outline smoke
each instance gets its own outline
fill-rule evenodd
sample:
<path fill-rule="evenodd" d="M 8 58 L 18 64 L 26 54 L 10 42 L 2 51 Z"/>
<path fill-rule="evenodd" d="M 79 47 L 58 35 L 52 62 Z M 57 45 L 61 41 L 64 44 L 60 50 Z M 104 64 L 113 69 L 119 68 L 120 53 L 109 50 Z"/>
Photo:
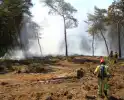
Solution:
<path fill-rule="evenodd" d="M 68 54 L 70 55 L 77 54 L 82 55 L 80 54 L 85 54 L 83 50 L 82 52 L 82 48 L 80 48 L 81 43 L 82 39 L 82 34 L 81 36 L 78 32 L 78 34 L 75 34 L 67 35 L 68 49 Z M 62 38 L 60 44 L 59 48 L 59 52 L 64 55 L 65 53 L 65 45 L 64 36 L 63 39 Z M 85 42 L 87 42 L 86 40 Z M 85 48 L 84 47 L 84 49 L 85 49 Z"/>
<path fill-rule="evenodd" d="M 16 48 L 13 52 L 9 53 L 11 54 L 11 59 L 24 59 L 28 57 L 39 56 L 41 55 L 40 52 L 39 46 L 37 40 L 36 33 L 39 33 L 39 29 L 40 27 L 30 18 L 26 16 L 25 17 L 23 21 L 24 22 L 23 25 L 21 32 L 21 36 L 22 50 L 19 49 L 21 48 Z M 80 24 L 78 28 L 79 31 L 78 32 L 76 28 L 71 30 L 67 30 L 68 49 L 69 56 L 70 55 L 76 54 L 83 55 L 92 55 L 92 47 L 91 49 L 92 41 L 92 37 L 88 35 L 89 34 L 85 32 L 85 34 L 80 31 L 82 28 Z M 59 41 L 57 42 L 56 40 L 57 45 L 55 46 L 59 49 L 55 53 L 51 52 L 44 52 L 44 47 L 46 47 L 46 44 L 44 40 L 45 38 L 44 36 L 46 32 L 45 31 L 45 29 L 43 30 L 44 34 L 41 35 L 42 37 L 40 42 L 42 47 L 43 55 L 63 55 L 65 54 L 65 50 L 64 35 L 62 31 L 61 36 L 61 37 Z M 103 39 L 99 37 L 100 38 L 96 38 L 95 41 L 95 55 L 101 55 L 101 54 L 105 55 L 106 53 L 105 45 Z M 51 47 L 51 51 L 53 47 L 55 47 L 50 40 L 52 39 L 52 37 L 47 37 L 47 39 L 49 39 L 49 44 L 51 44 L 51 45 L 47 45 Z M 53 39 L 57 39 L 54 36 L 53 34 L 53 38 Z M 86 29 L 84 26 L 84 30 L 86 30 Z M 83 24 L 85 27 L 86 25 Z M 102 44 L 102 48 L 101 46 Z"/>
<path fill-rule="evenodd" d="M 81 38 L 80 45 L 80 49 L 84 54 L 85 55 L 91 55 L 91 41 L 92 40 L 88 39 L 89 38 L 85 36 L 81 36 L 82 40 Z"/>
<path fill-rule="evenodd" d="M 40 50 L 36 36 L 36 33 L 39 33 L 41 36 L 40 43 L 42 47 L 42 51 L 43 55 L 47 55 L 52 54 L 52 55 L 65 54 L 64 36 L 63 31 L 63 23 L 62 19 L 58 16 L 50 16 L 47 14 L 48 10 L 46 7 L 43 7 L 39 0 L 33 0 L 31 1 L 36 4 L 34 6 L 31 10 L 32 14 L 33 14 L 33 18 L 30 18 L 26 16 L 25 17 L 23 25 L 21 32 L 21 39 L 22 47 L 23 49 L 21 50 L 18 48 L 15 49 L 12 54 L 11 58 L 15 59 L 16 58 L 20 59 L 21 58 L 37 56 L 39 56 L 41 55 Z M 89 13 L 93 12 L 94 5 L 95 5 L 101 8 L 102 7 L 106 7 L 112 2 L 108 2 L 108 0 L 105 0 L 106 2 L 102 4 L 101 3 L 99 0 L 93 1 L 89 5 L 88 1 L 89 2 L 88 0 L 77 0 L 79 1 L 68 0 L 76 9 L 77 7 L 78 13 L 76 14 L 76 18 L 77 18 L 79 22 L 79 26 L 77 28 L 69 30 L 67 30 L 68 44 L 69 48 L 68 50 L 70 55 L 75 54 L 88 55 L 92 55 L 92 37 L 88 35 L 87 30 L 87 26 L 84 22 L 85 19 L 86 21 L 87 13 L 88 11 Z M 103 39 L 99 39 L 99 41 L 96 37 L 95 44 L 95 55 L 106 55 L 106 48 Z M 32 23 L 36 25 L 37 26 L 38 25 L 40 29 L 35 28 L 37 27 L 32 27 Z"/>
<path fill-rule="evenodd" d="M 116 24 L 114 24 L 110 26 L 108 30 L 108 36 L 109 40 L 108 38 L 110 46 L 110 50 L 115 51 L 113 52 L 118 52 L 119 48 L 118 43 L 118 34 Z M 120 37 L 121 43 L 121 49 L 122 57 L 124 57 L 124 53 L 123 48 L 124 50 L 124 43 L 123 45 L 124 41 L 124 36 L 123 31 L 124 33 L 124 29 L 123 26 L 120 30 L 120 35 L 121 39 Z"/>
<path fill-rule="evenodd" d="M 108 32 L 109 34 L 108 35 L 110 47 L 110 50 L 117 51 L 118 51 L 118 40 L 117 36 L 118 38 L 116 27 L 116 25 L 113 25 L 109 27 Z"/>
<path fill-rule="evenodd" d="M 122 57 L 124 57 L 124 50 L 123 52 L 124 48 L 124 33 L 123 33 L 124 31 L 124 27 L 122 27 L 121 30 L 121 49 Z"/>
<path fill-rule="evenodd" d="M 19 36 L 21 44 L 21 49 L 20 46 L 15 48 L 7 53 L 5 54 L 4 58 L 15 59 L 19 59 L 17 60 L 21 59 L 24 59 L 30 57 L 37 56 L 41 56 L 40 51 L 40 49 L 38 43 L 38 38 L 40 38 L 40 34 L 41 35 L 39 31 L 40 29 L 41 31 L 41 27 L 31 19 L 31 17 L 24 15 L 24 18 L 22 22 L 22 25 L 20 33 L 20 38 Z M 39 34 L 39 36 L 36 35 Z"/>

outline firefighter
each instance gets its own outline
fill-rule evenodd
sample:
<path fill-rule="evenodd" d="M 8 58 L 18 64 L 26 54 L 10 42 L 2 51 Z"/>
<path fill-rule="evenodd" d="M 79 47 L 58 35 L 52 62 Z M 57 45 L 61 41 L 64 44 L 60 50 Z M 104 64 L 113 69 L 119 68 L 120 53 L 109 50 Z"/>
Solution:
<path fill-rule="evenodd" d="M 118 54 L 119 53 L 115 52 L 114 57 L 114 63 L 117 63 L 118 59 Z"/>
<path fill-rule="evenodd" d="M 111 51 L 109 57 L 110 63 L 113 64 L 114 64 L 114 58 L 113 51 Z"/>
<path fill-rule="evenodd" d="M 108 84 L 107 83 L 109 74 L 108 69 L 108 67 L 105 62 L 103 58 L 101 58 L 100 61 L 100 65 L 97 66 L 94 72 L 94 74 L 98 76 L 98 95 L 101 97 L 106 96 L 107 98 L 108 92 Z"/>
<path fill-rule="evenodd" d="M 111 51 L 109 57 L 112 58 L 113 58 L 113 51 Z"/>

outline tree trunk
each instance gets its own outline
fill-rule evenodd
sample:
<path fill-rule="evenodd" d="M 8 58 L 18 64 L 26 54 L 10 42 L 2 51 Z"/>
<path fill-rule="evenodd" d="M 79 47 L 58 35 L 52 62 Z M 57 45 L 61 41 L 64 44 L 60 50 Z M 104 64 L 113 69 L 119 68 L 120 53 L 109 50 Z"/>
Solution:
<path fill-rule="evenodd" d="M 117 29 L 118 37 L 118 48 L 119 54 L 119 58 L 121 58 L 121 47 L 120 34 L 120 29 L 119 25 L 120 26 L 118 21 L 117 25 Z"/>
<path fill-rule="evenodd" d="M 42 58 L 42 50 L 40 42 L 38 33 L 36 31 L 36 35 L 38 36 L 36 36 L 38 41 L 39 48 L 40 50 L 41 56 Z"/>
<path fill-rule="evenodd" d="M 65 18 L 63 16 L 64 24 L 64 33 L 65 45 L 65 56 L 68 57 L 68 46 L 67 43 L 68 45 L 67 40 L 67 36 L 66 27 Z"/>
<path fill-rule="evenodd" d="M 93 35 L 92 46 L 92 56 L 94 56 L 94 33 L 93 31 Z"/>
<path fill-rule="evenodd" d="M 24 55 L 25 55 L 24 45 L 22 44 L 21 35 L 19 28 L 21 28 L 22 22 L 20 23 L 20 27 L 18 28 L 15 21 L 15 18 L 13 18 L 14 26 L 17 34 L 19 38 L 19 41 L 20 47 Z"/>
<path fill-rule="evenodd" d="M 106 39 L 101 30 L 100 31 L 100 32 L 104 40 L 106 46 L 108 57 L 109 55 L 109 51 Z"/>

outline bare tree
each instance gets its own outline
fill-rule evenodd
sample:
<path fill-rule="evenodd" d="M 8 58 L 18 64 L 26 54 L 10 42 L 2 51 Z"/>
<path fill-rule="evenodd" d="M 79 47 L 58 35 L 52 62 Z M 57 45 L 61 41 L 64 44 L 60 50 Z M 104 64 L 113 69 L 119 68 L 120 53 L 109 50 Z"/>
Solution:
<path fill-rule="evenodd" d="M 36 38 L 37 38 L 40 51 L 42 57 L 42 48 L 40 42 L 41 37 L 39 35 L 37 31 L 36 34 Z"/>
<path fill-rule="evenodd" d="M 47 7 L 48 5 L 49 9 L 50 7 L 49 14 L 55 14 L 61 16 L 63 18 L 64 28 L 64 33 L 65 47 L 65 54 L 67 58 L 68 56 L 68 52 L 67 37 L 67 30 L 66 32 L 67 29 L 77 27 L 78 25 L 77 19 L 75 17 L 74 19 L 74 15 L 73 17 L 74 13 L 78 12 L 77 11 L 71 4 L 66 2 L 63 0 L 43 0 L 43 1 Z"/>
<path fill-rule="evenodd" d="M 33 35 L 34 39 L 37 39 L 40 51 L 41 55 L 42 58 L 42 48 L 40 42 L 41 36 L 39 34 L 39 30 L 41 29 L 39 25 L 36 23 L 32 21 L 30 23 L 30 28 L 34 30 L 32 30 L 34 33 L 34 37 Z"/>

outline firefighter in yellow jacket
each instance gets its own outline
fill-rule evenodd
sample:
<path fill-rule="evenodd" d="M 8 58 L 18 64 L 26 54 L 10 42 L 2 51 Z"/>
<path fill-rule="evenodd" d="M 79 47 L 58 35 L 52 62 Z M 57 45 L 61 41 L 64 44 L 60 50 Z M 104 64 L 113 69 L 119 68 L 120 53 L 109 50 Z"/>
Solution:
<path fill-rule="evenodd" d="M 104 59 L 102 57 L 100 60 L 100 65 L 96 67 L 96 68 L 94 72 L 94 74 L 97 74 L 98 78 L 98 95 L 101 97 L 106 96 L 107 97 L 108 88 L 108 84 L 107 83 L 109 74 L 108 69 L 108 67 L 105 63 Z"/>

